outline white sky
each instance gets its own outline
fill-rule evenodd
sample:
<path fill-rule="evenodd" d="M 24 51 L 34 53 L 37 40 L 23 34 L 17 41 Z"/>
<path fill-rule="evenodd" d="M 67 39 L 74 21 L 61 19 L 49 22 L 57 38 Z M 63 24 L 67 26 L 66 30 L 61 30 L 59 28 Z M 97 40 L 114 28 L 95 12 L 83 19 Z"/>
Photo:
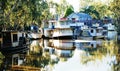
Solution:
<path fill-rule="evenodd" d="M 80 0 L 69 0 L 65 0 L 74 7 L 74 11 L 77 12 L 79 11 L 80 5 Z M 100 2 L 101 1 L 102 3 L 106 3 L 105 4 L 110 2 L 111 1 L 113 0 L 93 0 L 91 1 Z M 55 2 L 60 3 L 61 0 L 52 0 Z M 81 0 L 81 1 L 85 1 L 83 0 Z"/>
<path fill-rule="evenodd" d="M 74 7 L 74 11 L 79 11 L 79 0 L 65 0 Z M 60 3 L 60 0 L 52 0 L 55 2 Z"/>

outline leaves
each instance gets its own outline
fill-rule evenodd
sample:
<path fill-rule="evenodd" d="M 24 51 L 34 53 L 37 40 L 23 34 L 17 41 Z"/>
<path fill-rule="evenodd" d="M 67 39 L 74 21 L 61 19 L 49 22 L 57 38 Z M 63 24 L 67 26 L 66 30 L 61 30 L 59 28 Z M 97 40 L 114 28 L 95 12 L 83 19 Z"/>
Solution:
<path fill-rule="evenodd" d="M 66 11 L 64 17 L 66 17 L 72 13 L 74 12 L 74 10 L 72 6 L 69 6 Z"/>
<path fill-rule="evenodd" d="M 49 10 L 48 3 L 44 0 L 0 0 L 1 4 L 0 7 L 2 7 L 1 10 L 3 11 L 2 20 L 3 21 L 1 24 L 0 22 L 0 26 L 2 23 L 4 23 L 4 26 L 7 25 L 7 27 L 13 26 L 14 29 L 17 29 L 17 27 L 14 27 L 15 25 L 23 27 L 24 26 L 28 26 L 34 23 L 34 24 L 36 23 L 37 25 L 41 25 L 41 21 L 48 18 L 47 16 L 49 15 Z"/>
<path fill-rule="evenodd" d="M 114 18 L 119 18 L 120 16 L 120 0 L 113 0 L 113 2 L 111 2 L 110 7 L 110 8 L 114 13 Z"/>

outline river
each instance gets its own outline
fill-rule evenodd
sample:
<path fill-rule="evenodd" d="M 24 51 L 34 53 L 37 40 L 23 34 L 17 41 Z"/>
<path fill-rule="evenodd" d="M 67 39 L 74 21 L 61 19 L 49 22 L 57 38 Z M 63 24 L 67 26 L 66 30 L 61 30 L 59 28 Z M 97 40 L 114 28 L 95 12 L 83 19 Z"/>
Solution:
<path fill-rule="evenodd" d="M 116 41 L 98 40 L 84 41 L 86 40 L 70 40 L 52 39 L 47 40 L 43 39 L 38 39 L 40 40 L 36 40 L 30 41 L 29 49 L 25 51 L 9 53 L 5 54 L 5 58 L 2 64 L 0 69 L 2 70 L 9 71 L 120 71 L 120 49 L 117 42 Z"/>

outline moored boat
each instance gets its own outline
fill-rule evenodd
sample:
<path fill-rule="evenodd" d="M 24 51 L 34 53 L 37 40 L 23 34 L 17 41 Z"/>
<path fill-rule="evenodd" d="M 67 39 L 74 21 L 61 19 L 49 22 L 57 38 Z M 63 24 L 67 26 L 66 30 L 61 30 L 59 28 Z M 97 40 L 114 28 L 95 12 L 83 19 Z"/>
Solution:
<path fill-rule="evenodd" d="M 22 49 L 26 49 L 27 47 L 27 41 L 25 32 L 13 31 L 2 31 L 1 34 L 2 32 L 1 36 L 1 40 L 0 38 L 1 44 L 0 51 L 4 53 L 12 52 L 16 51 L 20 51 Z"/>

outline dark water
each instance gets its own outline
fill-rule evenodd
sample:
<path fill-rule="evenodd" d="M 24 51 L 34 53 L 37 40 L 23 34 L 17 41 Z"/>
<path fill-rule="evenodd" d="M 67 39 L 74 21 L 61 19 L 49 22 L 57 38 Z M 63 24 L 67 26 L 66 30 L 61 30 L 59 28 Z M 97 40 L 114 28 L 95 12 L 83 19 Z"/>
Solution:
<path fill-rule="evenodd" d="M 2 65 L 1 66 L 1 70 L 19 71 L 26 71 L 28 70 L 22 69 L 26 67 L 31 67 L 31 68 L 35 67 L 36 68 L 40 68 L 41 70 L 42 71 L 120 71 L 120 50 L 117 42 L 113 41 L 96 40 L 92 41 L 74 40 L 45 40 L 41 39 L 39 40 L 31 41 L 31 44 L 29 45 L 29 49 L 25 51 L 19 52 L 15 52 L 6 54 Z M 22 66 L 23 68 L 18 68 L 16 69 L 13 67 L 12 69 L 12 66 L 14 66 L 16 65 L 17 66 Z M 39 70 L 30 70 L 33 71 L 41 71 Z"/>

